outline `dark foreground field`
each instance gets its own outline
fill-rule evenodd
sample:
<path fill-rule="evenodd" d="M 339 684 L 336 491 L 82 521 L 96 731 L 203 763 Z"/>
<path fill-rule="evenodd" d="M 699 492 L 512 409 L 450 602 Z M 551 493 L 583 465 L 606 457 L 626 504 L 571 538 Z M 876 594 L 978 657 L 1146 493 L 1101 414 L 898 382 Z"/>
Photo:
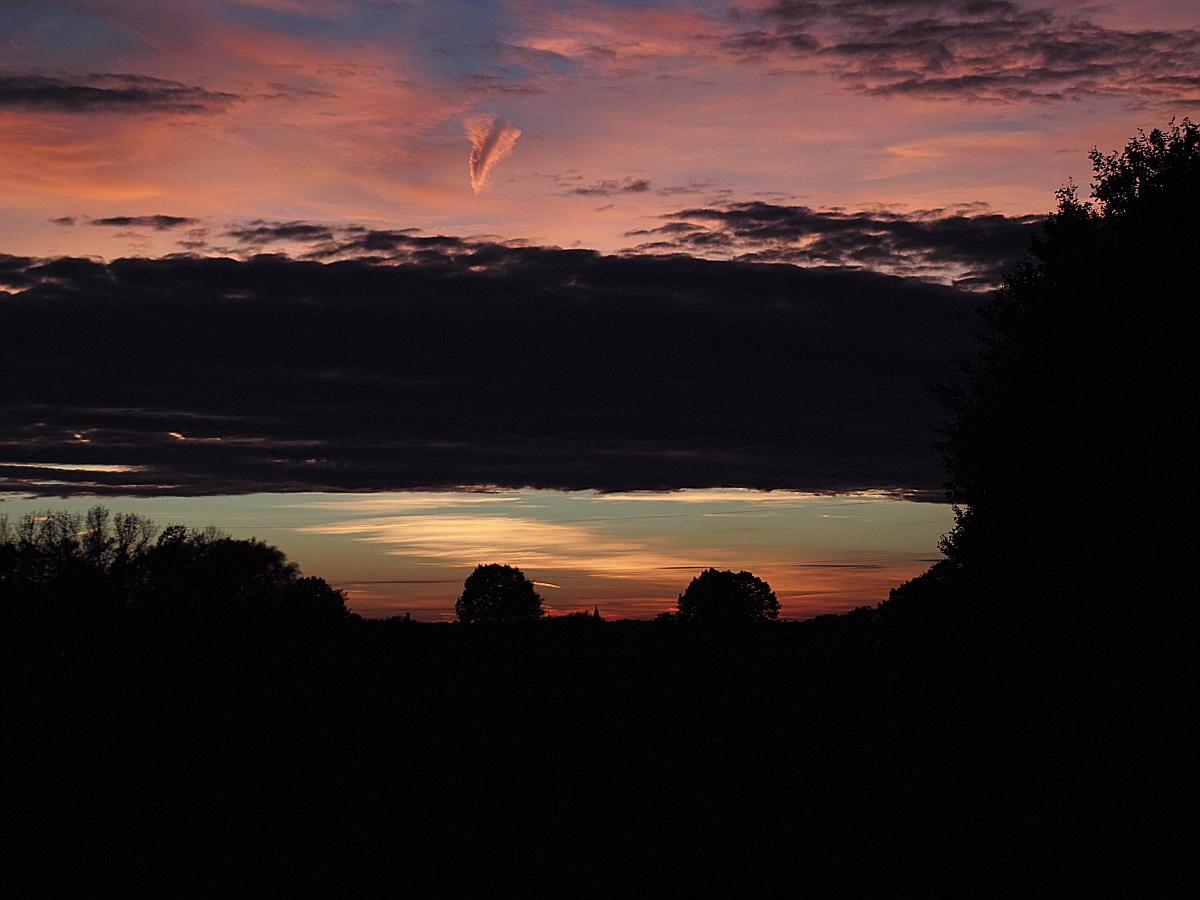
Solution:
<path fill-rule="evenodd" d="M 6 885 L 10 896 L 476 896 L 487 897 L 966 896 L 1147 896 L 1183 893 L 1193 887 L 1194 797 L 1192 738 L 1194 672 L 1180 628 L 1164 622 L 1139 647 L 1102 650 L 1088 646 L 1032 656 L 889 632 L 863 618 L 780 624 L 723 634 L 645 623 L 553 622 L 518 628 L 352 623 L 334 633 L 171 638 L 123 629 L 88 637 L 49 633 L 27 636 L 7 654 L 5 684 Z"/>

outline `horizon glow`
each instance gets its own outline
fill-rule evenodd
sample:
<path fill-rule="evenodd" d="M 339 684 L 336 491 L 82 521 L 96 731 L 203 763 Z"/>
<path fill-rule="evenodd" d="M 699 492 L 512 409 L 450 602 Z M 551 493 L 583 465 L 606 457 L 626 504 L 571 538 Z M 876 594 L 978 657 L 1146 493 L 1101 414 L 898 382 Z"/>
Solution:
<path fill-rule="evenodd" d="M 214 526 L 238 539 L 256 537 L 280 548 L 309 575 L 316 575 L 346 591 L 350 608 L 369 618 L 408 614 L 421 621 L 453 620 L 453 607 L 465 579 L 478 563 L 514 564 L 540 585 L 547 614 L 558 615 L 599 607 L 605 618 L 649 618 L 671 608 L 692 577 L 707 568 L 746 570 L 769 582 L 781 601 L 783 618 L 802 619 L 879 603 L 891 588 L 924 571 L 937 555 L 930 550 L 953 523 L 950 507 L 874 496 L 816 496 L 797 493 L 711 490 L 607 495 L 594 492 L 521 491 L 364 494 L 285 494 L 195 498 L 0 498 L 0 513 L 12 520 L 54 508 L 82 512 L 98 503 L 114 511 L 135 512 L 161 525 Z"/>

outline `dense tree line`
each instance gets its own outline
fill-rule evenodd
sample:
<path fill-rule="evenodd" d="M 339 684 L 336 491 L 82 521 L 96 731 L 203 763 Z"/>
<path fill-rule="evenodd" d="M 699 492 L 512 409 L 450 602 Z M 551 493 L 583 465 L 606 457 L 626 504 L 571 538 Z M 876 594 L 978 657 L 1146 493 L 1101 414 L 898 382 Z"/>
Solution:
<path fill-rule="evenodd" d="M 255 539 L 237 540 L 213 528 L 196 530 L 173 524 L 161 529 L 142 516 L 95 507 L 82 514 L 66 511 L 27 514 L 15 522 L 0 516 L 0 601 L 10 628 L 21 624 L 46 623 L 75 631 L 123 620 L 223 630 L 268 623 L 333 624 L 350 616 L 343 594 L 318 577 L 303 577 L 281 550 Z"/>

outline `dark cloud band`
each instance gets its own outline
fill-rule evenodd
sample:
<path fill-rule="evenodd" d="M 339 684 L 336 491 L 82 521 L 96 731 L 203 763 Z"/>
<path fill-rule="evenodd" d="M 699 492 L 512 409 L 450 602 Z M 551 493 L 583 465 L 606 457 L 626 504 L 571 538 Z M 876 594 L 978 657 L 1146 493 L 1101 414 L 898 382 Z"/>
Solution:
<path fill-rule="evenodd" d="M 933 445 L 943 412 L 924 384 L 953 377 L 975 329 L 973 296 L 946 287 L 867 272 L 675 258 L 607 257 L 589 251 L 474 244 L 401 232 L 362 232 L 359 241 L 408 255 L 406 262 L 321 261 L 266 255 L 245 260 L 178 257 L 113 260 L 0 258 L 6 326 L 0 333 L 4 394 L 0 407 L 0 460 L 25 465 L 0 467 L 0 488 L 44 494 L 208 494 L 271 491 L 442 488 L 477 484 L 611 490 L 730 486 L 833 492 L 881 489 L 940 499 L 943 477 Z M 31 462 L 89 466 L 93 469 L 31 469 Z M 95 466 L 137 467 L 131 471 L 100 471 Z"/>

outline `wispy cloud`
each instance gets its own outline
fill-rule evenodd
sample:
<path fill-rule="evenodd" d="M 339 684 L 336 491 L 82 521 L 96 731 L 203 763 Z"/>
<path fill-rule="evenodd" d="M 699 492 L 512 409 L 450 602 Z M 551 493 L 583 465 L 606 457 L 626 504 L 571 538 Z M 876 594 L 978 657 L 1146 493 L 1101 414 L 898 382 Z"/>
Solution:
<path fill-rule="evenodd" d="M 802 60 L 806 66 L 834 74 L 851 90 L 869 94 L 927 99 L 960 99 L 999 102 L 1053 101 L 1091 96 L 1122 96 L 1137 101 L 1200 101 L 1200 31 L 1192 29 L 1130 31 L 1100 26 L 1085 19 L 1061 15 L 1049 6 L 1033 7 L 1003 0 L 911 0 L 902 3 L 874 0 L 780 0 L 762 10 L 758 28 L 741 32 L 724 45 L 745 56 L 775 54 Z"/>
<path fill-rule="evenodd" d="M 197 224 L 200 220 L 193 218 L 165 215 L 144 215 L 140 216 L 114 216 L 88 220 L 88 224 L 95 226 L 103 226 L 129 228 L 150 228 L 161 232 L 185 226 Z"/>
<path fill-rule="evenodd" d="M 443 235 L 424 235 L 416 228 L 392 229 L 373 229 L 354 224 L 338 226 L 300 221 L 273 221 L 256 219 L 221 232 L 226 236 L 234 238 L 241 247 L 227 249 L 233 255 L 252 255 L 269 246 L 285 249 L 309 259 L 354 258 L 385 258 L 395 262 L 426 261 L 476 253 L 482 246 L 494 246 L 494 242 L 486 239 L 475 240 Z"/>
<path fill-rule="evenodd" d="M 246 225 L 229 229 L 224 233 L 242 243 L 257 246 L 288 242 L 326 242 L 334 239 L 334 231 L 328 226 L 296 221 L 286 222 L 270 222 L 262 220 L 254 220 Z"/>
<path fill-rule="evenodd" d="M 1004 217 L 981 206 L 901 212 L 884 210 L 854 211 L 777 205 L 761 202 L 746 202 L 717 207 L 683 209 L 662 217 L 672 221 L 659 227 L 628 233 L 630 237 L 653 238 L 632 249 L 641 252 L 682 252 L 749 261 L 858 267 L 947 281 L 971 289 L 991 289 L 1000 283 L 1004 269 L 1012 267 L 1027 251 L 1039 216 Z"/>
<path fill-rule="evenodd" d="M 825 209 L 753 201 L 683 209 L 660 216 L 667 224 L 624 233 L 641 242 L 621 252 L 644 254 L 681 254 L 746 262 L 776 262 L 870 270 L 946 283 L 970 290 L 990 290 L 1001 283 L 1004 272 L 1025 256 L 1042 215 L 1011 216 L 995 213 L 984 203 L 912 211 Z M 269 245 L 280 245 L 311 259 L 355 258 L 364 255 L 401 262 L 431 262 L 451 257 L 465 262 L 482 254 L 491 259 L 500 245 L 488 240 L 422 234 L 416 229 L 383 230 L 354 225 L 335 226 L 301 221 L 279 222 L 255 220 L 223 232 L 245 246 L 228 252 L 252 254 Z M 612 184 L 626 192 L 640 192 L 638 182 L 627 179 L 620 182 L 597 182 L 601 186 Z M 565 192 L 586 195 L 599 191 L 593 187 L 578 187 Z M 559 183 L 571 184 L 572 175 L 557 176 Z M 519 255 L 519 245 L 509 249 Z"/>
<path fill-rule="evenodd" d="M 689 504 L 739 503 L 760 504 L 796 503 L 800 501 L 822 498 L 826 495 L 789 491 L 760 491 L 742 488 L 725 488 L 727 489 L 701 490 L 696 489 L 666 492 L 625 492 L 598 494 L 595 499 L 607 502 L 669 502 Z"/>
<path fill-rule="evenodd" d="M 618 180 L 614 179 L 602 180 L 591 184 L 569 187 L 564 191 L 564 195 L 594 196 L 607 197 L 613 194 L 634 194 L 645 193 L 650 190 L 651 182 L 643 178 L 626 177 Z"/>
<path fill-rule="evenodd" d="M 220 111 L 240 97 L 232 93 L 214 92 L 173 81 L 137 74 L 100 73 L 76 76 L 53 76 L 31 73 L 0 73 L 0 107 L 72 113 L 120 112 L 135 113 L 210 113 Z"/>
<path fill-rule="evenodd" d="M 450 565 L 467 566 L 497 561 L 529 568 L 576 571 L 613 577 L 645 577 L 647 572 L 681 563 L 671 553 L 655 549 L 652 541 L 618 538 L 576 525 L 509 516 L 429 515 L 378 517 L 298 528 L 303 533 L 354 536 L 361 541 L 390 545 L 388 553 L 441 561 Z"/>
<path fill-rule="evenodd" d="M 411 492 L 351 497 L 334 500 L 325 500 L 286 504 L 284 508 L 305 508 L 366 513 L 393 514 L 456 507 L 520 502 L 520 495 L 513 493 L 467 492 Z"/>
<path fill-rule="evenodd" d="M 489 188 L 488 175 L 497 162 L 509 155 L 522 132 L 510 124 L 494 116 L 488 115 L 482 115 L 465 118 L 464 123 L 465 133 L 473 145 L 469 160 L 470 181 L 473 191 L 477 194 Z"/>

